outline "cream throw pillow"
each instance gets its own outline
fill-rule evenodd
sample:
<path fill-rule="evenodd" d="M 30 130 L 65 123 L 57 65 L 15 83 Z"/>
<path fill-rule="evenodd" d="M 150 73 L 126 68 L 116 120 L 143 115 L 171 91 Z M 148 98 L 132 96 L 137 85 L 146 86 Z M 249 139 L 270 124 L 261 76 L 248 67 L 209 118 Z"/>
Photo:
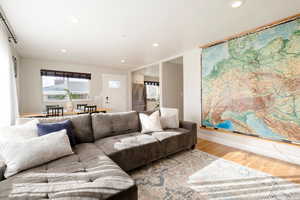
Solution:
<path fill-rule="evenodd" d="M 20 141 L 28 139 L 35 137 L 38 137 L 37 124 L 39 121 L 36 119 L 32 120 L 32 119 L 21 125 L 9 126 L 0 127 L 0 140 L 1 142 L 8 141 Z M 1 161 L 5 160 L 3 159 L 0 154 L 0 161 Z"/>
<path fill-rule="evenodd" d="M 4 142 L 0 141 L 0 154 L 6 164 L 6 170 L 4 176 L 7 178 L 19 172 L 48 162 L 59 158 L 73 153 L 72 149 L 70 145 L 68 137 L 65 129 L 60 131 L 56 132 L 43 136 L 21 141 L 8 141 Z"/>
<path fill-rule="evenodd" d="M 148 133 L 152 132 L 161 131 L 163 130 L 161 124 L 160 120 L 159 111 L 157 111 L 149 115 L 148 115 L 141 113 L 139 115 L 142 127 L 142 129 L 141 133 Z"/>
<path fill-rule="evenodd" d="M 162 126 L 164 129 L 169 128 L 179 128 L 179 122 L 178 109 L 172 108 L 162 108 L 160 109 L 161 113 L 161 122 Z"/>
<path fill-rule="evenodd" d="M 29 139 L 31 138 L 38 137 L 37 124 L 40 122 L 36 119 L 34 120 L 32 120 L 21 125 L 9 126 L 4 127 L 0 127 L 0 141 L 14 141 L 19 140 L 17 141 Z"/>

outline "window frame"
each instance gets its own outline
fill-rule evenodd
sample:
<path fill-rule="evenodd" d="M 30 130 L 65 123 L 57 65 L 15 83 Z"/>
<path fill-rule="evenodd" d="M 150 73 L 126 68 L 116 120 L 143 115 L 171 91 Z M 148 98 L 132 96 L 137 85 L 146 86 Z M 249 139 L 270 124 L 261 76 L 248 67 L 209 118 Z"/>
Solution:
<path fill-rule="evenodd" d="M 77 99 L 73 99 L 71 100 L 77 102 L 84 101 L 88 101 L 90 100 L 91 84 L 91 74 L 83 73 L 75 73 L 77 72 L 73 73 L 77 75 L 77 76 L 83 74 L 83 75 L 87 75 L 87 78 L 73 77 L 69 76 L 74 72 L 64 72 L 52 70 L 41 70 L 40 78 L 41 80 L 41 98 L 42 102 L 50 102 L 48 103 L 55 102 L 66 102 L 70 101 L 69 97 L 67 96 L 63 99 L 48 99 L 46 94 L 44 94 L 43 85 L 43 77 L 59 77 L 64 78 L 64 81 L 66 81 L 66 89 L 69 89 L 70 79 L 72 78 L 79 79 L 83 79 L 87 80 L 88 88 L 88 92 L 86 93 L 81 93 L 83 94 L 87 94 L 87 98 Z M 44 73 L 46 71 L 63 73 L 67 73 L 69 75 L 67 76 L 58 76 L 52 75 L 43 75 L 43 71 Z M 63 93 L 66 94 L 66 92 Z M 59 93 L 58 95 L 60 95 Z"/>
<path fill-rule="evenodd" d="M 160 97 L 160 86 L 159 82 L 153 81 L 144 81 L 144 84 L 146 88 L 146 91 L 147 89 L 148 91 L 147 86 L 152 86 L 157 87 L 157 98 L 148 98 L 146 95 L 146 100 L 153 101 L 153 100 L 155 101 L 159 101 Z"/>

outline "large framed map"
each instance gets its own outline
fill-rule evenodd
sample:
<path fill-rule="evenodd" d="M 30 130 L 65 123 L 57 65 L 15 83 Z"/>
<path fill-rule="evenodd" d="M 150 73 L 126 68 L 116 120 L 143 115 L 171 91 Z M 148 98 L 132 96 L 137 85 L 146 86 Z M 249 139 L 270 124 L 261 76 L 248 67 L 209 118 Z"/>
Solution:
<path fill-rule="evenodd" d="M 231 131 L 270 139 L 296 143 L 300 143 L 300 19 L 298 18 L 237 38 L 203 49 L 202 54 L 202 126 L 224 129 Z"/>

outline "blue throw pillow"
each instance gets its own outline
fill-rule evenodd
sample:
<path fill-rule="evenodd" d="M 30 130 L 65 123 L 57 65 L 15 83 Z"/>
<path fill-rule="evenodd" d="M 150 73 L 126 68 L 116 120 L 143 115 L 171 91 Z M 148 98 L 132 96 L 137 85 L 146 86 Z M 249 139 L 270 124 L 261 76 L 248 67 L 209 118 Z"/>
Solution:
<path fill-rule="evenodd" d="M 71 121 L 69 120 L 67 120 L 65 121 L 53 123 L 39 123 L 37 124 L 38 130 L 38 135 L 41 136 L 49 134 L 55 132 L 65 129 L 66 129 L 67 133 L 71 146 L 75 146 L 76 144 L 75 136 L 73 132 L 73 126 Z"/>

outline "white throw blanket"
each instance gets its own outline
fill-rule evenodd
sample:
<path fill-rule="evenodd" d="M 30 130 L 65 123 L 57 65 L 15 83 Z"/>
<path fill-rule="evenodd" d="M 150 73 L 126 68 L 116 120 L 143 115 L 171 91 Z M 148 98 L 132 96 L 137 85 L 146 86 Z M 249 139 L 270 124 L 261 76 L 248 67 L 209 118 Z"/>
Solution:
<path fill-rule="evenodd" d="M 150 135 L 137 135 L 139 136 L 134 136 L 126 138 L 120 140 L 120 142 L 116 142 L 114 145 L 114 148 L 120 150 L 127 149 L 135 146 L 139 146 L 141 145 L 150 143 L 158 141 L 156 139 L 156 138 Z"/>

